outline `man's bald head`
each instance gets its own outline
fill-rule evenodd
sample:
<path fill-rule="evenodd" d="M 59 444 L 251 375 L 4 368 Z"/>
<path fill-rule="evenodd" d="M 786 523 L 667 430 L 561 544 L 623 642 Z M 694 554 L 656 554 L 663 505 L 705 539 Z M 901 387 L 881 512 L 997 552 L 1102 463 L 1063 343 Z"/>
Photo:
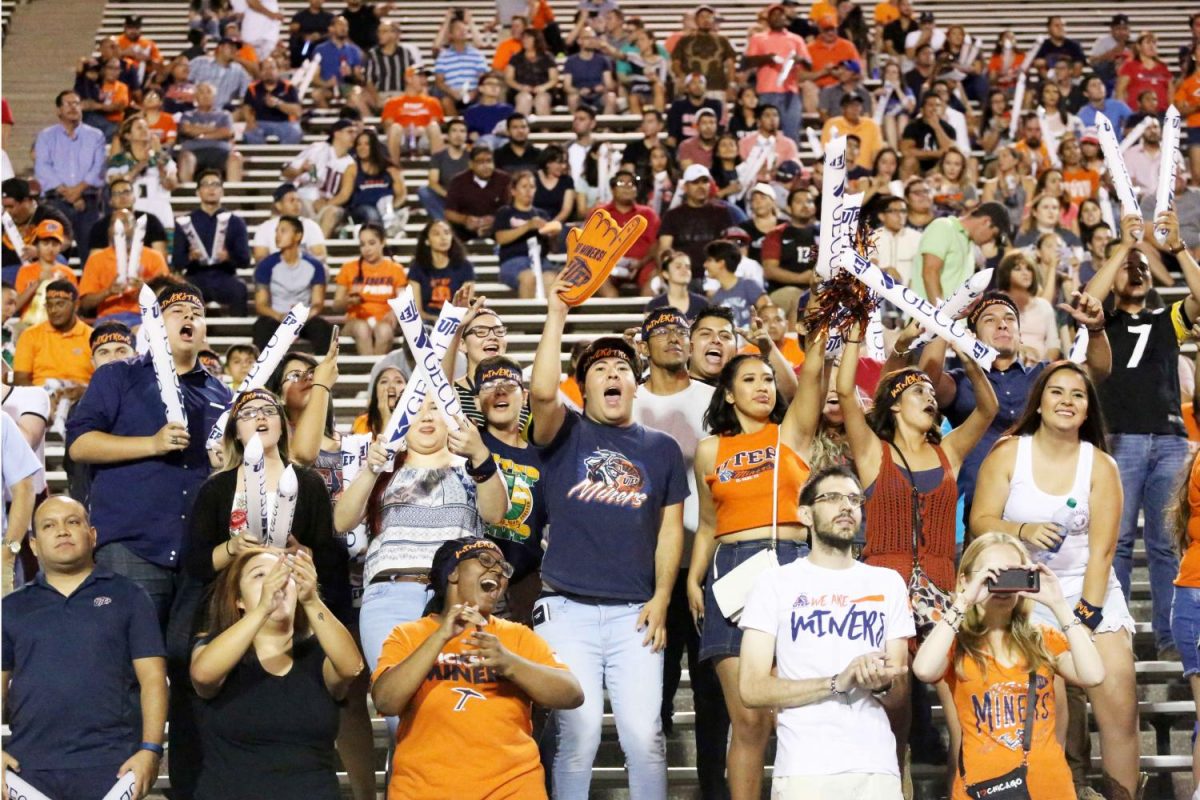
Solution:
<path fill-rule="evenodd" d="M 50 576 L 72 574 L 76 575 L 88 573 L 94 565 L 93 556 L 96 544 L 96 531 L 90 524 L 86 508 L 76 500 L 66 495 L 57 495 L 49 498 L 36 509 L 33 521 L 33 534 L 30 539 L 31 547 L 43 572 Z"/>
<path fill-rule="evenodd" d="M 68 495 L 52 495 L 45 500 L 35 511 L 33 518 L 34 528 L 36 533 L 39 519 L 47 515 L 56 515 L 73 512 L 80 514 L 86 522 L 89 514 L 83 504 Z"/>

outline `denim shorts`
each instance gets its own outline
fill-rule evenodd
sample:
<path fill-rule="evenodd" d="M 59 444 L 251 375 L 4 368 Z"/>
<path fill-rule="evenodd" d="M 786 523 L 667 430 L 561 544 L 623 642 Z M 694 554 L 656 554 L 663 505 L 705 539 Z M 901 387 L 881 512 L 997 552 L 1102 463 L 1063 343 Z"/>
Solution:
<path fill-rule="evenodd" d="M 532 264 L 531 259 L 527 256 L 518 256 L 506 260 L 500 263 L 499 268 L 499 280 L 511 289 L 517 289 L 519 284 L 519 276 L 522 272 L 532 269 Z"/>
<path fill-rule="evenodd" d="M 1171 621 L 1172 636 L 1180 653 L 1185 679 L 1200 672 L 1200 602 L 1200 588 L 1175 586 L 1175 590 Z"/>
<path fill-rule="evenodd" d="M 704 595 L 705 606 L 699 660 L 719 659 L 739 656 L 743 631 L 722 614 L 712 590 L 713 572 L 719 577 L 727 574 L 735 568 L 771 545 L 769 539 L 727 543 L 719 543 L 714 556 L 714 568 L 710 568 Z M 809 549 L 807 543 L 789 540 L 780 540 L 777 544 L 777 556 L 779 563 L 783 565 L 807 556 Z"/>

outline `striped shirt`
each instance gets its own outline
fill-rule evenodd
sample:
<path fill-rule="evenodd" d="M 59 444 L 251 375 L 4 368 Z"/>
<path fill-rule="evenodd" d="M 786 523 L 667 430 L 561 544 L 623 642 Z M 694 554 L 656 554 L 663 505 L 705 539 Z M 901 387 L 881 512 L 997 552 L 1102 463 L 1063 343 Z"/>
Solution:
<path fill-rule="evenodd" d="M 214 105 L 218 108 L 226 108 L 234 99 L 241 100 L 250 84 L 249 75 L 241 65 L 235 62 L 231 62 L 223 68 L 212 56 L 202 56 L 190 61 L 189 80 L 196 85 L 205 82 L 213 84 L 216 91 Z"/>
<path fill-rule="evenodd" d="M 408 67 L 421 67 L 422 60 L 418 50 L 410 45 L 398 44 L 391 55 L 384 53 L 381 46 L 374 47 L 366 54 L 365 73 L 367 82 L 383 93 L 399 93 L 403 91 L 403 76 Z"/>
<path fill-rule="evenodd" d="M 452 47 L 448 47 L 441 50 L 435 62 L 435 72 L 444 79 L 447 86 L 456 90 L 460 89 L 465 85 L 468 90 L 473 90 L 478 84 L 479 79 L 488 71 L 488 63 L 480 51 L 468 44 L 463 51 L 459 52 Z"/>

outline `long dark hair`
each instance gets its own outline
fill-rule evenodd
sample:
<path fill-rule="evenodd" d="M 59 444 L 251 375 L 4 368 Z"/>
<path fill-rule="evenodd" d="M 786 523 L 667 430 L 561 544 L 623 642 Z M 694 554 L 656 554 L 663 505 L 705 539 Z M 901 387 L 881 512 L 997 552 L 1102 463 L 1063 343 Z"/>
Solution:
<path fill-rule="evenodd" d="M 240 581 L 247 566 L 254 557 L 273 551 L 259 547 L 250 547 L 237 554 L 229 565 L 218 573 L 216 580 L 209 591 L 203 629 L 198 635 L 199 639 L 210 642 L 241 619 L 248 610 L 238 609 L 237 604 L 241 598 Z M 302 606 L 298 603 L 295 611 L 293 644 L 307 637 L 310 630 L 308 619 Z M 251 663 L 257 659 L 255 648 L 249 647 L 242 661 Z"/>
<path fill-rule="evenodd" d="M 1068 370 L 1080 376 L 1085 384 L 1088 403 L 1088 413 L 1079 431 L 1079 440 L 1088 442 L 1101 451 L 1108 452 L 1106 428 L 1101 411 L 1100 401 L 1095 385 L 1084 367 L 1069 360 L 1059 360 L 1046 366 L 1031 388 L 1028 397 L 1026 406 L 1019 419 L 1006 431 L 1005 436 L 1033 435 L 1041 425 L 1040 406 L 1043 394 L 1051 377 L 1059 371 Z"/>
<path fill-rule="evenodd" d="M 893 408 L 899 401 L 901 397 L 891 398 L 892 388 L 913 374 L 924 374 L 921 370 L 914 368 L 904 368 L 889 373 L 881 378 L 874 394 L 873 407 L 866 414 L 867 424 L 880 439 L 893 444 L 897 428 Z M 940 443 L 942 436 L 940 427 L 942 415 L 938 412 L 935 423 L 926 434 L 926 441 L 936 445 Z"/>
<path fill-rule="evenodd" d="M 1173 528 L 1177 553 L 1180 557 L 1185 553 L 1190 544 L 1189 529 L 1191 514 L 1190 494 L 1191 478 L 1197 459 L 1200 459 L 1200 449 L 1193 456 L 1177 476 L 1177 482 L 1172 499 L 1165 510 L 1168 524 Z"/>
<path fill-rule="evenodd" d="M 726 392 L 732 392 L 738 371 L 743 363 L 752 360 L 756 360 L 771 368 L 766 359 L 759 355 L 751 354 L 738 354 L 729 360 L 720 373 L 711 399 L 702 421 L 705 428 L 713 435 L 724 436 L 740 435 L 743 431 L 733 404 L 725 399 Z M 770 423 L 781 424 L 787 409 L 787 402 L 777 388 L 775 404 L 769 416 Z"/>
<path fill-rule="evenodd" d="M 359 137 L 366 136 L 368 141 L 368 157 L 364 160 L 358 159 L 356 154 L 355 159 L 359 162 L 360 168 L 364 165 L 370 165 L 371 169 L 368 174 L 376 175 L 384 172 L 393 165 L 382 142 L 372 129 L 364 129 L 355 140 L 355 149 Z"/>
<path fill-rule="evenodd" d="M 429 241 L 429 234 L 433 226 L 439 224 L 446 225 L 451 233 L 451 243 L 448 255 L 449 265 L 461 264 L 467 260 L 465 247 L 447 222 L 440 220 L 433 220 L 426 224 L 418 236 L 413 264 L 433 268 L 432 250 Z"/>

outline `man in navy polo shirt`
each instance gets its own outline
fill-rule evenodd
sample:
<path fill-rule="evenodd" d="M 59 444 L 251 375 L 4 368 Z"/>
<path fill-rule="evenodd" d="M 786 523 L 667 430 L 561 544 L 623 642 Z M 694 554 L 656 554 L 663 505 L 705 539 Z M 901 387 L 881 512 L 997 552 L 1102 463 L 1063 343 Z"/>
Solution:
<path fill-rule="evenodd" d="M 0 754 L 4 768 L 13 772 L 51 798 L 100 798 L 128 771 L 136 775 L 137 797 L 145 797 L 157 779 L 168 704 L 164 646 L 152 601 L 136 583 L 93 563 L 96 534 L 81 503 L 63 495 L 45 501 L 35 512 L 31 545 L 41 567 L 37 578 L 0 602 L 4 621 L 0 680 L 13 734 L 6 751 Z M 136 681 L 140 690 L 141 729 L 135 729 L 129 714 L 130 688 Z"/>
<path fill-rule="evenodd" d="M 542 566 L 543 594 L 534 607 L 533 624 L 585 687 L 584 706 L 558 713 L 559 737 L 552 775 L 556 800 L 587 800 L 594 760 L 600 740 L 605 686 L 611 699 L 628 773 L 631 796 L 643 800 L 665 800 L 667 780 L 665 747 L 660 716 L 667 609 L 678 573 L 683 543 L 683 503 L 689 493 L 682 454 L 673 437 L 633 422 L 633 402 L 637 386 L 636 356 L 631 346 L 619 337 L 598 337 L 581 356 L 574 375 L 583 393 L 583 414 L 569 409 L 559 395 L 562 337 L 569 308 L 558 294 L 571 287 L 560 278 L 548 292 L 547 320 L 534 362 L 531 389 L 533 425 L 529 440 L 542 451 L 542 477 L 551 527 Z"/>
<path fill-rule="evenodd" d="M 987 374 L 999 401 L 999 410 L 982 438 L 963 462 L 957 481 L 960 496 L 964 498 L 964 520 L 969 518 L 976 478 L 980 466 L 994 444 L 1016 421 L 1024 410 L 1030 390 L 1048 362 L 1025 364 L 1020 357 L 1020 314 L 1015 304 L 1007 294 L 990 290 L 981 297 L 968 316 L 968 326 L 982 342 L 996 349 L 999 354 Z M 955 427 L 962 424 L 976 405 L 975 395 L 963 368 L 944 371 L 946 341 L 939 337 L 923 349 L 919 365 L 933 383 L 940 408 Z M 1075 306 L 1059 305 L 1089 332 L 1085 366 L 1096 383 L 1102 382 L 1111 372 L 1112 356 L 1105 330 L 1103 309 L 1098 301 L 1083 293 Z M 901 349 L 903 342 L 897 342 L 897 349 Z"/>
<path fill-rule="evenodd" d="M 89 512 L 98 533 L 97 564 L 133 579 L 149 592 L 164 630 L 181 573 L 179 567 L 188 516 L 197 491 L 211 471 L 205 445 L 208 433 L 231 399 L 231 391 L 199 365 L 197 355 L 205 339 L 206 328 L 203 295 L 190 284 L 172 284 L 160 291 L 158 298 L 184 400 L 187 425 L 168 423 L 150 355 L 109 363 L 98 369 L 67 424 L 67 450 L 74 461 L 94 465 Z"/>

